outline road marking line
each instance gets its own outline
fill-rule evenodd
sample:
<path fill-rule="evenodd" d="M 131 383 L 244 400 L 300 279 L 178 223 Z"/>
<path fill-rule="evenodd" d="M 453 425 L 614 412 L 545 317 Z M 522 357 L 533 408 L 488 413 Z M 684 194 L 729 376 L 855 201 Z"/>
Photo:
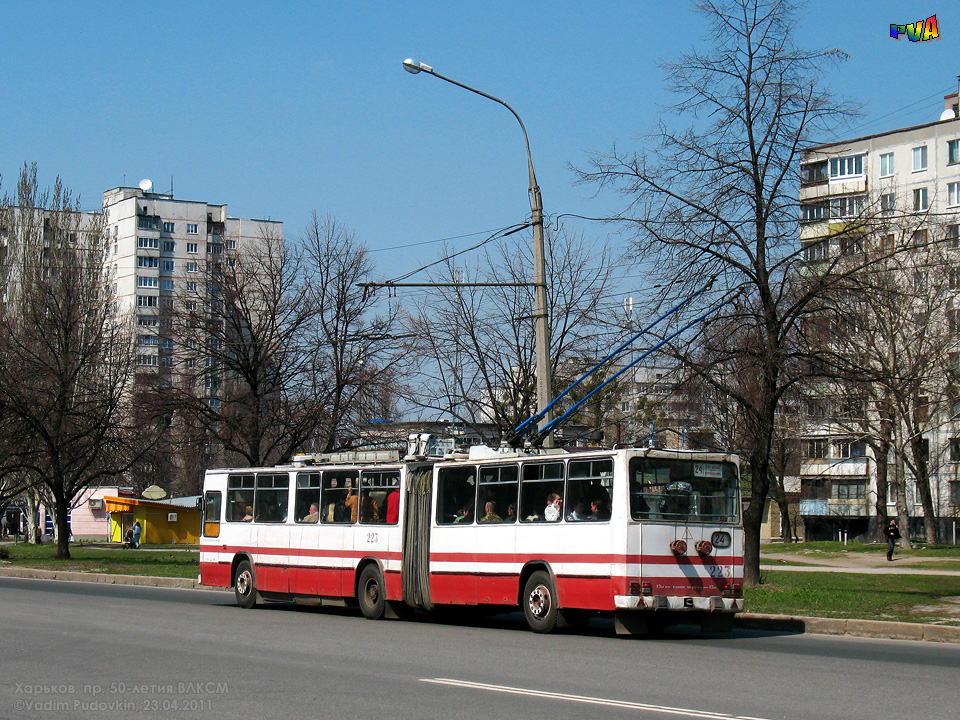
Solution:
<path fill-rule="evenodd" d="M 768 719 L 745 716 L 735 716 L 729 714 L 625 701 L 542 691 L 442 678 L 421 678 L 422 682 L 518 695 L 621 708 L 650 711 L 674 715 L 681 715 L 708 720 L 766 720 Z"/>

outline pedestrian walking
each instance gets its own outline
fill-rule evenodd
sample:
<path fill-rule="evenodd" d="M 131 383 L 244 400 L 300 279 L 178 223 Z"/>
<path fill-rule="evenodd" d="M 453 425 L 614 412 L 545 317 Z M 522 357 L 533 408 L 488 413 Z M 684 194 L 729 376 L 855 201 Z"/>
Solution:
<path fill-rule="evenodd" d="M 895 548 L 896 541 L 902 537 L 895 519 L 891 519 L 885 531 L 888 546 L 887 555 L 887 560 L 892 562 L 893 555 Z"/>
<path fill-rule="evenodd" d="M 140 544 L 140 540 L 142 531 L 142 527 L 139 521 L 136 521 L 133 530 L 133 549 L 138 549 Z"/>

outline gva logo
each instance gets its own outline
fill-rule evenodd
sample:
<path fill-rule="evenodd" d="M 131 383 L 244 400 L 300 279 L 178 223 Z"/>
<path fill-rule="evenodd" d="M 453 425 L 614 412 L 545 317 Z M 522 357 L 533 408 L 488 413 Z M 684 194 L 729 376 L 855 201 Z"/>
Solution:
<path fill-rule="evenodd" d="M 936 14 L 923 21 L 918 21 L 915 23 L 903 25 L 890 24 L 890 37 L 899 41 L 901 35 L 906 35 L 911 42 L 925 41 L 939 39 L 939 30 Z"/>

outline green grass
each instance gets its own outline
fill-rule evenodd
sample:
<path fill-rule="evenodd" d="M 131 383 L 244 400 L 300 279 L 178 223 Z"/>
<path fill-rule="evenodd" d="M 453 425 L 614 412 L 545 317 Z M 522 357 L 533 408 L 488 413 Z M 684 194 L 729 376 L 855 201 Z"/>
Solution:
<path fill-rule="evenodd" d="M 797 573 L 786 571 L 765 571 L 762 575 L 763 585 L 745 589 L 745 602 L 748 612 L 824 617 L 866 619 L 940 624 L 960 626 L 960 577 L 912 575 L 875 575 L 825 572 Z M 952 606 L 952 614 L 938 606 Z"/>
<path fill-rule="evenodd" d="M 54 570 L 130 575 L 166 577 L 195 578 L 199 571 L 198 549 L 151 549 L 142 547 L 138 550 L 71 545 L 69 560 L 56 559 L 56 546 L 51 544 L 40 545 L 20 544 L 8 547 L 10 564 L 15 566 Z"/>

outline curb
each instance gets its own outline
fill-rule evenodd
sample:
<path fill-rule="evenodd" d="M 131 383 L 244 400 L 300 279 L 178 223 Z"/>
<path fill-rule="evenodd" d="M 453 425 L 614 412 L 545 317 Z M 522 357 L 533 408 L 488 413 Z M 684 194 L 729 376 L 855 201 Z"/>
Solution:
<path fill-rule="evenodd" d="M 116 575 L 101 573 L 88 573 L 73 571 L 54 571 L 31 568 L 11 567 L 0 567 L 0 577 L 10 577 L 32 579 L 43 579 L 86 582 L 105 584 L 147 586 L 173 588 L 196 589 L 201 587 L 197 580 L 185 578 L 171 578 L 147 576 Z"/>
<path fill-rule="evenodd" d="M 956 643 L 960 643 L 960 627 L 855 619 L 808 617 L 779 615 L 765 615 L 750 613 L 739 613 L 734 620 L 735 626 L 755 630 L 851 636 L 890 639 Z"/>
<path fill-rule="evenodd" d="M 740 613 L 734 617 L 734 625 L 745 629 L 802 634 L 846 635 L 860 637 L 952 643 L 960 643 L 960 627 L 854 619 L 845 619 Z M 216 589 L 200 585 L 197 580 L 182 578 L 168 578 L 148 576 L 114 575 L 99 573 L 85 573 L 73 571 L 52 571 L 32 568 L 0 567 L 0 577 L 86 582 L 105 584 L 144 586 L 189 589 Z"/>

